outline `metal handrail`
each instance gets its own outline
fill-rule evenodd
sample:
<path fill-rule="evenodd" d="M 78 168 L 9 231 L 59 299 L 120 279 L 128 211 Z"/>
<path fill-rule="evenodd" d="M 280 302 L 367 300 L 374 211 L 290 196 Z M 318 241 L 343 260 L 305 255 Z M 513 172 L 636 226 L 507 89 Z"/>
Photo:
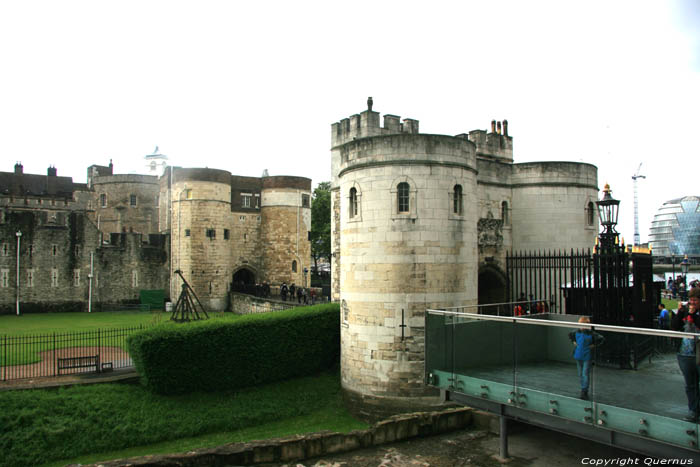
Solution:
<path fill-rule="evenodd" d="M 444 310 L 427 309 L 425 313 L 434 314 L 449 315 L 484 320 L 498 321 L 528 324 L 535 324 L 556 327 L 579 328 L 584 328 L 628 334 L 634 334 L 680 338 L 700 338 L 700 333 L 693 333 L 676 331 L 608 325 L 586 323 L 555 321 L 538 319 L 532 316 L 528 317 L 496 316 Z"/>

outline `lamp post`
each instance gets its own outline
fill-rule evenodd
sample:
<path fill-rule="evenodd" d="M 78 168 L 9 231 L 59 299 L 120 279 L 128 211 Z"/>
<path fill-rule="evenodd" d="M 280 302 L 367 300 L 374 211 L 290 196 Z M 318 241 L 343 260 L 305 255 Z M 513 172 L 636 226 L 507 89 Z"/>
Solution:
<path fill-rule="evenodd" d="M 683 282 L 682 296 L 683 294 L 682 300 L 687 301 L 688 299 L 688 281 L 687 276 L 689 267 L 689 263 L 687 254 L 686 254 L 680 264 L 684 279 Z"/>
<path fill-rule="evenodd" d="M 20 276 L 19 278 L 20 270 L 20 240 L 22 235 L 21 231 L 16 231 L 17 243 L 16 266 L 16 313 L 19 317 L 20 313 Z"/>
<path fill-rule="evenodd" d="M 673 278 L 674 284 L 676 279 L 675 272 L 675 254 L 673 254 L 671 255 L 672 263 L 672 272 Z"/>
<path fill-rule="evenodd" d="M 600 240 L 600 244 L 602 248 L 611 248 L 615 245 L 619 234 L 615 229 L 618 220 L 619 200 L 614 199 L 611 195 L 612 191 L 607 183 L 603 191 L 604 194 L 602 200 L 596 201 L 600 222 L 603 227 L 603 231 L 599 234 Z"/>

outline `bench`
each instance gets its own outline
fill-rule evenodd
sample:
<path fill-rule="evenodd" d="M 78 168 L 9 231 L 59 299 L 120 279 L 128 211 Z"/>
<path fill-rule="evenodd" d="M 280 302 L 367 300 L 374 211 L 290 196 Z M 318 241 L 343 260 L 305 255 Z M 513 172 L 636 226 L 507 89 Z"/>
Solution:
<path fill-rule="evenodd" d="M 57 358 L 57 368 L 58 374 L 61 374 L 61 370 L 80 368 L 85 368 L 94 367 L 96 372 L 98 372 L 100 368 L 99 355 L 92 356 L 85 356 L 75 357 Z"/>

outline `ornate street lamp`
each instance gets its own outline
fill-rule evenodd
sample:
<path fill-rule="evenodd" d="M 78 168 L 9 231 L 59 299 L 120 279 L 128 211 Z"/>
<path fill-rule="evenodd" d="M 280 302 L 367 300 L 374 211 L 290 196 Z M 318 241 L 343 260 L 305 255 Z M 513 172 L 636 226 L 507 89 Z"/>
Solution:
<path fill-rule="evenodd" d="M 615 229 L 618 220 L 619 200 L 614 199 L 611 195 L 612 191 L 607 183 L 603 191 L 604 194 L 602 200 L 596 201 L 600 222 L 603 227 L 603 231 L 599 234 L 601 247 L 606 248 L 611 248 L 617 243 L 617 239 L 619 234 Z"/>
<path fill-rule="evenodd" d="M 680 264 L 683 274 L 687 281 L 687 277 L 689 266 L 688 256 L 686 254 Z"/>

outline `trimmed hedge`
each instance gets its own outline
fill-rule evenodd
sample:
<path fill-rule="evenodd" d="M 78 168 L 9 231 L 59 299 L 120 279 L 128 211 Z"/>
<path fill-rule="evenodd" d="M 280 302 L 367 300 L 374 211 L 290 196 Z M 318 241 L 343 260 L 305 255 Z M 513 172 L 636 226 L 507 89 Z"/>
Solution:
<path fill-rule="evenodd" d="M 161 394 L 174 394 L 195 391 L 214 391 L 234 389 L 313 374 L 336 365 L 340 354 L 340 336 L 339 307 L 336 303 L 313 306 L 263 314 L 246 315 L 231 321 L 223 319 L 185 323 L 168 323 L 133 334 L 127 341 L 130 354 L 145 386 L 153 392 Z"/>

